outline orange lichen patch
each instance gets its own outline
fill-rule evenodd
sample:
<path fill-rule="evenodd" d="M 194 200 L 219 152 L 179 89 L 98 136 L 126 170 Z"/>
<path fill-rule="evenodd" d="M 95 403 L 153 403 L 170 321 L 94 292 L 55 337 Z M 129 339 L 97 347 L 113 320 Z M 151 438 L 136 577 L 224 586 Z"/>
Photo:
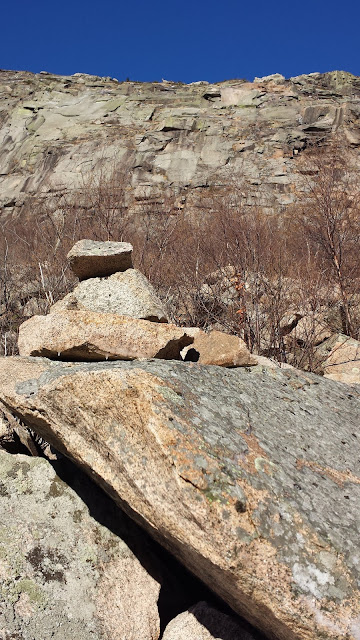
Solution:
<path fill-rule="evenodd" d="M 257 489 L 247 482 L 242 480 L 241 479 L 238 483 L 243 490 L 247 498 L 247 503 L 248 507 L 247 512 L 248 514 L 252 514 L 258 507 L 261 502 L 266 502 L 270 496 L 269 492 L 265 489 Z M 254 528 L 257 525 L 253 524 Z M 251 521 L 253 523 L 252 518 Z"/>
<path fill-rule="evenodd" d="M 208 489 L 208 483 L 205 475 L 201 469 L 197 469 L 194 465 L 188 451 L 184 450 L 177 450 L 176 455 L 173 451 L 174 459 L 174 464 L 177 472 L 180 477 L 187 482 L 191 483 L 193 485 L 198 489 L 202 491 Z"/>
<path fill-rule="evenodd" d="M 239 552 L 238 557 L 238 562 L 252 566 L 252 597 L 256 600 L 266 602 L 269 598 L 273 598 L 273 593 L 269 594 L 271 590 L 270 585 L 277 584 L 282 585 L 285 591 L 286 584 L 289 588 L 292 582 L 291 569 L 278 560 L 278 551 L 273 545 L 261 538 L 257 538 Z M 290 597 L 287 604 L 283 590 L 278 597 L 273 599 L 272 604 L 272 608 L 278 608 L 278 613 L 280 618 L 286 617 L 287 610 L 291 609 Z"/>
<path fill-rule="evenodd" d="M 306 376 L 301 373 L 301 377 L 296 378 L 292 379 L 290 378 L 288 381 L 289 386 L 293 389 L 295 390 L 304 389 L 304 387 L 310 385 L 315 384 L 315 382 Z"/>
<path fill-rule="evenodd" d="M 272 155 L 271 157 L 275 159 L 280 158 L 282 158 L 284 155 L 284 153 L 282 149 L 276 149 Z M 284 167 L 285 173 L 286 171 L 286 167 Z"/>
<path fill-rule="evenodd" d="M 301 459 L 297 459 L 296 464 L 297 469 L 301 470 L 306 467 L 319 474 L 327 477 L 340 487 L 343 487 L 346 482 L 349 482 L 355 484 L 360 484 L 360 478 L 356 476 L 349 471 L 348 470 L 343 472 L 329 467 L 325 467 L 317 463 L 312 461 L 308 461 Z"/>
<path fill-rule="evenodd" d="M 292 515 L 293 517 L 293 523 L 298 533 L 303 536 L 304 540 L 307 540 L 307 550 L 312 554 L 318 554 L 320 549 L 321 551 L 331 550 L 331 545 L 325 542 L 325 540 L 321 538 L 313 528 L 304 522 L 304 520 L 298 511 L 294 511 Z"/>
<path fill-rule="evenodd" d="M 248 451 L 244 457 L 239 456 L 237 461 L 239 465 L 247 471 L 251 473 L 258 473 L 258 468 L 256 464 L 256 461 L 259 457 L 262 461 L 261 470 L 269 474 L 271 471 L 271 465 L 270 461 L 268 461 L 266 453 L 259 443 L 257 437 L 253 433 L 249 434 L 241 431 L 241 436 L 245 441 L 248 447 Z"/>

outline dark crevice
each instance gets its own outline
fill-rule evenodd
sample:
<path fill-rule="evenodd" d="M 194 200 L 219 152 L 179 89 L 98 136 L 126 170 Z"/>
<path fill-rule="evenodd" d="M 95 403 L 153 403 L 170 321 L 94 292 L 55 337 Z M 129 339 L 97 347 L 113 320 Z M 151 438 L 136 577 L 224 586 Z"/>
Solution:
<path fill-rule="evenodd" d="M 59 478 L 73 490 L 88 507 L 90 515 L 100 524 L 124 541 L 149 575 L 161 585 L 157 604 L 160 622 L 160 640 L 168 623 L 181 613 L 203 600 L 216 610 L 228 615 L 244 629 L 244 633 L 248 632 L 253 640 L 266 640 L 265 636 L 240 617 L 220 598 L 199 579 L 189 571 L 168 551 L 157 542 L 140 526 L 143 518 L 134 512 L 134 520 L 118 506 L 108 494 L 104 491 L 84 472 L 69 459 L 51 447 L 50 452 L 55 459 L 48 459 L 49 445 L 31 429 L 23 425 L 27 429 L 38 449 L 40 456 L 47 458 Z M 211 632 L 213 624 L 218 624 L 216 612 L 209 615 L 195 615 L 200 623 Z M 8 452 L 30 454 L 13 432 L 13 443 L 9 445 Z M 225 631 L 216 636 L 221 640 L 232 640 Z M 127 504 L 127 512 L 133 512 Z"/>
<path fill-rule="evenodd" d="M 8 453 L 14 455 L 19 454 L 31 456 L 29 450 L 21 442 L 19 438 L 15 432 L 10 440 L 5 439 L 0 439 L 0 450 L 2 449 Z"/>
<path fill-rule="evenodd" d="M 265 640 L 264 636 L 235 614 L 232 609 L 197 578 L 193 575 L 175 558 L 137 524 L 99 487 L 82 471 L 68 459 L 64 457 L 60 460 L 50 462 L 59 477 L 74 490 L 87 506 L 92 517 L 98 522 L 123 540 L 135 555 L 146 571 L 161 584 L 158 602 L 158 608 L 160 620 L 160 640 L 168 623 L 178 615 L 201 601 L 205 601 L 214 608 L 232 617 L 253 635 L 254 640 Z"/>
<path fill-rule="evenodd" d="M 184 359 L 185 362 L 198 362 L 198 361 L 200 357 L 200 353 L 194 348 L 190 348 L 187 352 Z"/>

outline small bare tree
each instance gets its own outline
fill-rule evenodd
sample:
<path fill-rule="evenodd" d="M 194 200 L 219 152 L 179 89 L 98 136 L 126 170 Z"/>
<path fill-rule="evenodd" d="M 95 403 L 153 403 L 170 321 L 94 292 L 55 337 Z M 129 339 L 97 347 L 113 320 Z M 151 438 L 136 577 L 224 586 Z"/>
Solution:
<path fill-rule="evenodd" d="M 316 258 L 320 272 L 326 270 L 339 292 L 343 322 L 342 332 L 352 337 L 357 337 L 359 328 L 355 324 L 351 301 L 358 290 L 360 274 L 359 260 L 360 234 L 360 194 L 358 184 L 358 173 L 352 169 L 348 155 L 339 142 L 336 140 L 327 147 L 313 150 L 302 160 L 306 177 L 307 199 L 299 208 L 297 218 L 303 230 L 304 243 Z"/>

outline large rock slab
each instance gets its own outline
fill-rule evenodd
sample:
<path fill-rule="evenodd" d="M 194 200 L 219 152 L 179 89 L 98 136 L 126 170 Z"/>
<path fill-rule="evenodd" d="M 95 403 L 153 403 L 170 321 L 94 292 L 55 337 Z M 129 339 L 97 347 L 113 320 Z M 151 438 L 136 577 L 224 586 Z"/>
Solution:
<path fill-rule="evenodd" d="M 193 337 L 186 335 L 186 329 L 181 329 L 172 324 L 156 323 L 108 313 L 100 313 L 92 312 L 87 311 L 65 311 L 44 316 L 34 316 L 21 325 L 19 331 L 18 346 L 20 355 L 43 356 L 56 359 L 87 360 L 129 360 L 137 358 L 149 358 L 180 359 L 180 353 L 183 348 L 192 343 Z"/>
<path fill-rule="evenodd" d="M 46 460 L 19 455 L 14 456 L 0 451 L 0 635 L 1 639 L 44 640 L 122 640 L 157 639 L 161 630 L 157 605 L 161 584 L 148 573 L 124 541 L 91 515 L 88 507 L 74 490 L 65 484 Z"/>
<path fill-rule="evenodd" d="M 129 514 L 238 612 L 274 640 L 358 639 L 360 621 L 358 544 L 360 491 L 358 459 L 358 429 L 360 421 L 360 391 L 320 377 L 293 370 L 270 369 L 263 366 L 233 369 L 163 361 L 108 363 L 57 363 L 42 359 L 14 357 L 0 360 L 0 401 L 26 424 L 32 427 L 59 450 L 76 460 Z"/>
<path fill-rule="evenodd" d="M 316 357 L 319 362 L 319 367 L 326 378 L 349 384 L 360 384 L 360 342 L 345 335 L 341 334 L 335 334 L 323 342 L 316 348 Z"/>
<path fill-rule="evenodd" d="M 114 274 L 107 278 L 91 278 L 81 282 L 75 287 L 74 291 L 68 294 L 51 308 L 50 313 L 54 313 L 63 310 L 87 310 L 102 313 L 115 313 L 119 315 L 127 315 L 135 318 L 144 319 L 156 322 L 167 322 L 167 312 L 152 286 L 145 276 L 135 269 L 130 269 Z"/>
<path fill-rule="evenodd" d="M 74 274 L 81 280 L 89 278 L 109 276 L 117 272 L 122 272 L 132 267 L 132 245 L 124 242 L 103 242 L 84 239 L 77 242 L 70 251 L 67 256 L 71 268 Z"/>
<path fill-rule="evenodd" d="M 217 610 L 210 606 L 205 602 L 199 602 L 187 611 L 182 613 L 172 620 L 166 628 L 163 636 L 163 640 L 235 640 L 254 640 L 254 635 L 229 616 Z"/>

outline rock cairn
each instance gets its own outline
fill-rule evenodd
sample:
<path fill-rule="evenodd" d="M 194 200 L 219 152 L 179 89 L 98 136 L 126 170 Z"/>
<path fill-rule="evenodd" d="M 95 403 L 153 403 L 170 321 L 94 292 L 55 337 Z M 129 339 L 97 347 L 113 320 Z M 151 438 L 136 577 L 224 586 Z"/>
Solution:
<path fill-rule="evenodd" d="M 207 333 L 196 328 L 181 328 L 169 323 L 166 310 L 148 279 L 132 266 L 132 245 L 124 242 L 100 242 L 89 240 L 81 240 L 75 244 L 68 255 L 69 265 L 80 281 L 73 291 L 52 306 L 50 314 L 45 316 L 35 315 L 21 325 L 19 333 L 19 354 L 25 356 L 43 356 L 51 359 L 92 361 L 111 360 L 129 360 L 145 358 L 155 358 L 197 361 L 201 364 L 214 364 L 227 367 L 246 366 L 257 364 L 240 338 L 215 331 Z"/>

